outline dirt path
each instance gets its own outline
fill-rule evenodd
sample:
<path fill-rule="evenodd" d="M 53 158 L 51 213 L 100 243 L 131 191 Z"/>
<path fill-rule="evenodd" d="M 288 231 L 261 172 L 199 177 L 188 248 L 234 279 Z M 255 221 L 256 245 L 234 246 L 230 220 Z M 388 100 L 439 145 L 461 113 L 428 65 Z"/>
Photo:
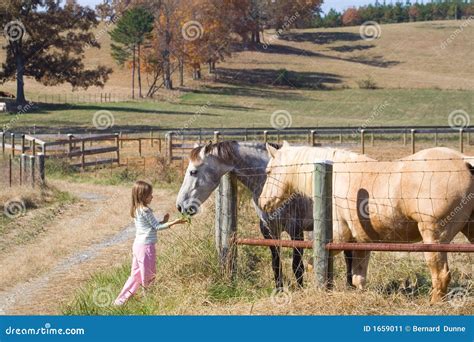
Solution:
<path fill-rule="evenodd" d="M 128 214 L 130 189 L 128 187 L 102 186 L 87 184 L 74 184 L 62 182 L 54 182 L 55 186 L 70 192 L 80 199 L 79 203 L 69 207 L 43 228 L 45 232 L 32 242 L 8 250 L 0 255 L 0 314 L 59 314 L 61 305 L 72 296 L 73 292 L 97 270 L 120 264 L 130 255 L 130 245 L 133 238 L 134 229 Z M 175 197 L 168 191 L 158 191 L 156 193 L 153 207 L 159 213 L 172 212 L 174 204 L 171 199 Z"/>

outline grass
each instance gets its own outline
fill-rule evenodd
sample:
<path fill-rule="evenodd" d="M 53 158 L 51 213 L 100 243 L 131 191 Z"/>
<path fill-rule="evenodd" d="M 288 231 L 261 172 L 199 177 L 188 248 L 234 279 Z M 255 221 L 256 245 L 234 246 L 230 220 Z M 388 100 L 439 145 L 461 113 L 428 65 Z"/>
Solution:
<path fill-rule="evenodd" d="M 312 127 L 323 126 L 400 125 L 448 125 L 449 114 L 455 110 L 461 109 L 471 114 L 474 108 L 473 93 L 469 91 L 422 89 L 347 89 L 330 91 L 286 90 L 275 89 L 265 90 L 250 86 L 238 86 L 224 87 L 210 86 L 197 92 L 183 95 L 178 103 L 133 102 L 106 104 L 77 104 L 73 106 L 61 105 L 47 105 L 35 111 L 20 115 L 10 130 L 30 132 L 35 125 L 37 130 L 66 133 L 81 130 L 95 130 L 93 123 L 93 114 L 100 110 L 108 110 L 113 114 L 116 125 L 109 130 L 116 132 L 129 129 L 146 130 L 153 128 L 246 127 L 272 127 L 271 114 L 279 110 L 289 111 L 291 118 L 291 127 L 306 126 Z M 16 115 L 0 114 L 0 125 L 8 125 Z M 384 110 L 376 110 L 382 106 Z"/>
<path fill-rule="evenodd" d="M 145 292 L 139 291 L 125 306 L 117 307 L 111 305 L 130 273 L 130 259 L 125 260 L 122 265 L 95 273 L 61 309 L 64 315 L 132 315 L 270 314 L 382 314 L 472 314 L 473 310 L 469 303 L 461 307 L 452 306 L 449 302 L 433 306 L 428 306 L 431 284 L 431 278 L 421 255 L 414 253 L 373 253 L 369 269 L 369 281 L 367 291 L 348 290 L 345 285 L 345 266 L 340 254 L 335 260 L 335 289 L 329 292 L 316 290 L 310 270 L 305 274 L 306 284 L 305 289 L 297 289 L 291 269 L 291 249 L 281 250 L 287 291 L 280 300 L 274 298 L 270 254 L 267 248 L 239 246 L 237 273 L 233 280 L 221 272 L 214 243 L 214 230 L 209 222 L 213 222 L 214 206 L 212 200 L 207 202 L 202 213 L 193 218 L 193 224 L 171 230 L 161 236 L 157 248 L 157 277 L 152 286 Z M 451 288 L 462 287 L 472 290 L 471 258 L 466 254 L 452 254 L 450 261 L 452 276 Z M 245 194 L 240 200 L 239 217 L 247 217 L 239 222 L 239 235 L 243 237 L 257 237 L 255 213 Z M 306 265 L 311 253 L 307 252 L 304 259 Z M 292 299 L 285 299 L 285 295 Z"/>
<path fill-rule="evenodd" d="M 48 179 L 63 180 L 70 182 L 89 183 L 99 185 L 108 185 L 115 186 L 122 185 L 131 186 L 138 179 L 144 179 L 155 185 L 163 189 L 167 189 L 178 190 L 178 172 L 176 168 L 172 167 L 168 167 L 164 159 L 155 157 L 153 165 L 149 165 L 145 171 L 141 168 L 132 166 L 115 166 L 91 167 L 81 171 L 69 165 L 68 161 L 60 159 L 48 159 L 46 163 L 46 172 Z"/>
<path fill-rule="evenodd" d="M 14 245 L 18 245 L 25 244 L 31 241 L 41 234 L 44 230 L 43 226 L 52 220 L 60 212 L 67 206 L 76 202 L 76 198 L 66 191 L 59 190 L 51 186 L 33 189 L 27 186 L 22 187 L 17 186 L 10 188 L 6 188 L 0 197 L 0 252 Z M 16 206 L 15 210 L 12 206 Z"/>

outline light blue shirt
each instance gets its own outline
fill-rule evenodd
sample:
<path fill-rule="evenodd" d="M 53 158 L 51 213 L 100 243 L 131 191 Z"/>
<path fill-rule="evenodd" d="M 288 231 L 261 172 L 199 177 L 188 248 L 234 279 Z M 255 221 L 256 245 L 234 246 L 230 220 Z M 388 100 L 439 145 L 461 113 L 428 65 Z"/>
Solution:
<path fill-rule="evenodd" d="M 156 218 L 150 208 L 144 207 L 146 208 L 138 208 L 134 220 L 136 231 L 135 242 L 142 244 L 155 244 L 157 241 L 157 231 L 160 230 L 166 229 L 170 227 L 169 223 L 160 223 Z"/>

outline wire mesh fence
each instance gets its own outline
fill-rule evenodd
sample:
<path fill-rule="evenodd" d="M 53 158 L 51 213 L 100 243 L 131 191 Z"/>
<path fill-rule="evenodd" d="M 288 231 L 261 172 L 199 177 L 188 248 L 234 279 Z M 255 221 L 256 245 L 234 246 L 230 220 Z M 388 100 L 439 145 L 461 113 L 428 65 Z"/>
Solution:
<path fill-rule="evenodd" d="M 275 148 L 269 164 L 267 151 L 264 144 L 224 142 L 199 148 L 192 154 L 178 200 L 185 194 L 205 194 L 221 180 L 216 202 L 216 240 L 220 259 L 224 267 L 240 263 L 232 259 L 238 254 L 232 244 L 238 238 L 254 239 L 262 235 L 266 239 L 280 239 L 284 234 L 293 240 L 303 240 L 305 232 L 314 233 L 315 216 L 321 208 L 313 207 L 315 195 L 320 187 L 315 184 L 315 160 L 332 160 L 332 195 L 326 198 L 331 204 L 332 241 L 337 242 L 396 243 L 411 244 L 425 242 L 420 251 L 428 244 L 446 244 L 454 241 L 464 251 L 472 251 L 472 245 L 465 242 L 474 240 L 472 221 L 474 191 L 471 160 L 456 151 L 445 149 L 433 149 L 421 152 L 404 160 L 381 162 L 359 154 L 327 148 L 289 147 Z M 446 253 L 441 250 L 422 253 L 399 252 L 392 244 L 392 252 L 374 252 L 376 265 L 371 261 L 371 273 L 367 273 L 371 246 L 361 250 L 351 251 L 334 264 L 335 278 L 333 286 L 339 289 L 348 285 L 365 288 L 368 277 L 373 289 L 387 293 L 397 291 L 431 293 L 434 300 L 456 295 L 453 291 L 462 291 L 467 299 L 472 288 L 473 262 L 471 254 L 451 253 L 449 267 Z M 271 248 L 273 274 L 276 288 L 284 287 L 281 264 L 283 256 L 292 255 L 291 268 L 296 284 L 303 285 L 303 272 L 316 266 L 315 250 L 308 253 L 313 261 L 305 264 L 303 247 L 285 251 L 274 244 Z M 184 211 L 194 206 L 200 207 L 206 195 L 191 197 L 182 202 Z M 238 190 L 225 175 L 230 172 L 246 191 Z M 305 149 L 318 150 L 319 155 L 310 154 L 309 161 L 304 161 Z M 248 202 L 256 203 L 257 215 L 251 212 Z M 432 279 L 434 290 L 427 288 Z"/>

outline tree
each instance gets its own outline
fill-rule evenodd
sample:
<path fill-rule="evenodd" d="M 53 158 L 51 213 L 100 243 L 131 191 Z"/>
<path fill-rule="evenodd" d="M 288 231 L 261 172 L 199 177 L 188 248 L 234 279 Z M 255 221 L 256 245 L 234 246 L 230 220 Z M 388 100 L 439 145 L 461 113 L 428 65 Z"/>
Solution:
<path fill-rule="evenodd" d="M 0 72 L 0 82 L 3 83 L 10 80 L 16 79 L 17 85 L 17 104 L 22 104 L 26 102 L 24 90 L 24 77 L 31 77 L 47 86 L 52 86 L 65 83 L 71 84 L 74 89 L 81 87 L 85 89 L 91 86 L 103 86 L 112 70 L 104 66 L 99 66 L 94 69 L 86 69 L 83 63 L 85 49 L 90 48 L 100 48 L 100 44 L 95 39 L 90 30 L 98 25 L 94 11 L 71 2 L 62 7 L 60 0 L 32 0 L 28 1 L 10 0 L 7 6 L 2 6 L 0 18 L 0 24 L 7 33 L 7 43 L 3 48 L 6 52 L 6 60 Z"/>
<path fill-rule="evenodd" d="M 334 9 L 330 9 L 330 10 L 324 18 L 323 22 L 323 26 L 326 27 L 337 27 L 341 25 L 341 15 Z"/>
<path fill-rule="evenodd" d="M 139 93 L 139 97 L 143 97 L 142 93 L 141 70 L 141 58 L 142 46 L 152 30 L 154 18 L 152 14 L 144 8 L 140 7 L 136 7 L 129 10 L 125 11 L 118 21 L 116 26 L 110 33 L 111 38 L 114 43 L 111 44 L 112 54 L 113 57 L 119 65 L 123 65 L 132 58 L 132 99 L 135 95 L 135 71 L 137 69 Z"/>
<path fill-rule="evenodd" d="M 359 14 L 357 9 L 353 8 L 349 8 L 343 13 L 342 18 L 342 24 L 345 26 L 352 26 L 359 25 L 361 22 L 361 18 Z"/>

